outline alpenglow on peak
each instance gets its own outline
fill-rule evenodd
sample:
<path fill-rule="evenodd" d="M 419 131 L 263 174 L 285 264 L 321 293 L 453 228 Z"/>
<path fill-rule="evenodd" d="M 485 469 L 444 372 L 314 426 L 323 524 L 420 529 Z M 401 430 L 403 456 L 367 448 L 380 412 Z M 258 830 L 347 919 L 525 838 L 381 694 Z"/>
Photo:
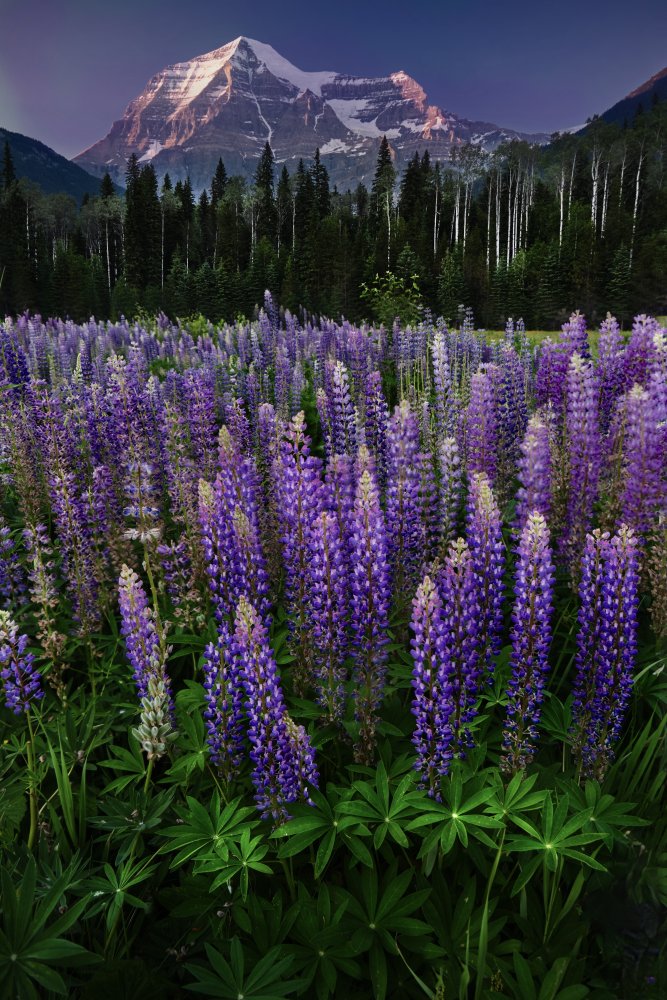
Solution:
<path fill-rule="evenodd" d="M 546 135 L 530 136 L 483 122 L 473 122 L 430 104 L 422 86 L 402 69 L 383 77 L 352 76 L 331 71 L 303 71 L 266 43 L 241 36 L 207 53 L 166 67 L 153 76 L 103 138 L 74 158 L 79 165 L 100 176 L 107 171 L 122 184 L 129 157 L 135 153 L 141 162 L 152 162 L 159 179 L 168 171 L 173 180 L 189 178 L 196 192 L 208 187 L 218 159 L 222 158 L 229 174 L 252 175 L 267 140 L 277 161 L 294 171 L 300 159 L 311 159 L 317 147 L 335 183 L 343 189 L 372 178 L 380 139 L 386 135 L 399 170 L 415 153 L 427 150 L 435 160 L 450 160 L 452 150 L 468 141 L 490 150 L 506 139 L 521 138 L 544 143 Z"/>

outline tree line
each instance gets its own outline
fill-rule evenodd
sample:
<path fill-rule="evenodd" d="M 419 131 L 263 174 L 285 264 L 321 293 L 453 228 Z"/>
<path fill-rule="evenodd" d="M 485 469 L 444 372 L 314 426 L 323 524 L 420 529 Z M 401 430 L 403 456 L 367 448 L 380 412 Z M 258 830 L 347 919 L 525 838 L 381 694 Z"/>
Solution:
<path fill-rule="evenodd" d="M 667 312 L 667 184 L 667 106 L 658 102 L 621 126 L 595 118 L 577 135 L 555 135 L 546 148 L 519 141 L 505 142 L 490 154 L 471 143 L 454 148 L 450 163 L 433 162 L 428 152 L 415 153 L 399 179 L 388 141 L 381 139 L 373 183 L 343 192 L 332 186 L 318 150 L 291 175 L 277 164 L 267 142 L 252 180 L 228 175 L 220 158 L 209 188 L 196 197 L 189 181 L 158 180 L 152 164 L 129 158 L 124 196 L 118 194 L 107 174 L 95 199 L 85 196 L 80 207 L 67 195 L 44 195 L 38 187 L 16 177 L 9 147 L 5 146 L 0 187 L 0 314 L 29 310 L 81 320 L 164 310 L 171 318 L 200 312 L 215 321 L 251 315 L 268 287 L 283 307 L 358 320 L 375 311 L 373 289 L 397 289 L 399 297 L 454 321 L 463 303 L 473 306 L 478 323 L 498 328 L 510 314 L 537 328 L 556 328 L 576 306 L 594 320 L 610 309 L 626 324 L 635 312 Z"/>

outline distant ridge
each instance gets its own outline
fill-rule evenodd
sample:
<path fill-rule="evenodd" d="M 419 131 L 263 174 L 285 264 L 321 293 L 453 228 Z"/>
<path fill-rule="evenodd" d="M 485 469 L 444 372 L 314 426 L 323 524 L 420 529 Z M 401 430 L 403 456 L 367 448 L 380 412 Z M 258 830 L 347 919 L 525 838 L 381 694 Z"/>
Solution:
<path fill-rule="evenodd" d="M 621 125 L 631 122 L 641 106 L 644 111 L 648 111 L 655 100 L 662 101 L 667 101 L 667 67 L 665 67 L 626 96 L 600 115 L 605 121 Z"/>
<path fill-rule="evenodd" d="M 80 202 L 85 193 L 92 196 L 99 194 L 100 180 L 38 140 L 0 127 L 0 153 L 6 141 L 8 141 L 17 177 L 24 178 L 39 185 L 46 194 L 63 193 L 70 195 Z"/>

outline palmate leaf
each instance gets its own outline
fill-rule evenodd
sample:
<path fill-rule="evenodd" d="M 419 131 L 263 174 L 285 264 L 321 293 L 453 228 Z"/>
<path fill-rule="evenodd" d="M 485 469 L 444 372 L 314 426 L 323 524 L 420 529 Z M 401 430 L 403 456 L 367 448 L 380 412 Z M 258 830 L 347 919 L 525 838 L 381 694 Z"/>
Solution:
<path fill-rule="evenodd" d="M 497 816 L 492 814 L 495 810 L 478 811 L 480 806 L 488 806 L 497 795 L 495 784 L 489 784 L 485 775 L 478 775 L 464 785 L 461 773 L 458 769 L 450 778 L 443 782 L 443 803 L 438 803 L 424 796 L 423 813 L 408 824 L 408 830 L 417 830 L 427 826 L 435 827 L 425 838 L 418 857 L 429 859 L 438 848 L 445 854 L 450 852 L 457 840 L 467 848 L 470 835 L 492 849 L 496 844 L 484 830 L 503 830 L 504 824 Z"/>
<path fill-rule="evenodd" d="M 222 808 L 218 792 L 212 795 L 208 810 L 192 796 L 187 796 L 187 807 L 180 807 L 178 810 L 183 822 L 179 825 L 168 827 L 160 832 L 169 842 L 161 848 L 164 853 L 177 852 L 170 864 L 170 868 L 177 868 L 189 860 L 202 858 L 214 850 L 221 860 L 228 860 L 230 844 L 237 842 L 245 829 L 249 831 L 258 826 L 258 820 L 249 820 L 250 816 L 257 813 L 254 807 L 240 806 L 241 798 L 236 798 Z"/>
<path fill-rule="evenodd" d="M 296 804 L 291 807 L 293 818 L 272 833 L 270 837 L 286 840 L 279 847 L 278 855 L 281 859 L 295 856 L 305 851 L 312 845 L 319 841 L 314 864 L 315 878 L 321 878 L 336 848 L 344 845 L 356 859 L 369 868 L 373 864 L 371 854 L 361 838 L 370 837 L 371 833 L 366 824 L 354 815 L 346 815 L 341 791 L 330 785 L 327 789 L 328 797 L 315 789 L 311 794 L 315 807 Z"/>
<path fill-rule="evenodd" d="M 344 816 L 355 818 L 369 827 L 374 826 L 373 840 L 375 849 L 380 849 L 387 836 L 402 847 L 409 846 L 409 841 L 404 831 L 404 827 L 409 819 L 420 811 L 425 797 L 423 793 L 415 791 L 415 773 L 406 774 L 393 792 L 384 762 L 380 761 L 376 771 L 374 787 L 367 781 L 354 781 L 352 787 L 359 797 L 342 800 L 337 811 Z"/>
<path fill-rule="evenodd" d="M 236 875 L 240 875 L 241 894 L 244 901 L 247 897 L 249 886 L 249 874 L 250 870 L 265 874 L 272 874 L 272 869 L 262 861 L 269 849 L 261 835 L 250 838 L 250 829 L 246 826 L 241 833 L 238 843 L 227 839 L 223 853 L 218 844 L 214 850 L 199 856 L 195 863 L 194 874 L 210 874 L 215 875 L 209 887 L 212 893 L 222 885 L 229 884 Z"/>
<path fill-rule="evenodd" d="M 283 978 L 293 961 L 292 955 L 285 955 L 281 947 L 274 947 L 254 965 L 246 978 L 244 954 L 239 938 L 232 938 L 230 961 L 226 960 L 223 955 L 209 944 L 205 945 L 209 967 L 193 963 L 186 965 L 186 969 L 196 977 L 196 981 L 185 986 L 189 991 L 202 994 L 211 998 L 224 998 L 228 1000 L 237 1000 L 242 997 L 246 1000 L 280 1000 L 296 992 L 301 984 L 301 980 L 288 980 Z"/>
<path fill-rule="evenodd" d="M 76 942 L 65 940 L 63 936 L 76 923 L 88 904 L 87 897 L 75 902 L 60 916 L 51 921 L 62 896 L 70 884 L 71 866 L 57 878 L 41 898 L 36 894 L 37 870 L 35 860 L 30 857 L 20 886 L 16 889 L 8 872 L 3 868 L 0 878 L 2 893 L 2 914 L 0 921 L 0 997 L 41 997 L 39 986 L 64 996 L 68 992 L 63 978 L 50 966 L 54 964 L 77 965 L 97 962 L 101 959 Z"/>
<path fill-rule="evenodd" d="M 608 870 L 591 854 L 583 852 L 578 848 L 594 844 L 601 845 L 607 840 L 606 835 L 600 832 L 579 833 L 590 821 L 593 811 L 589 808 L 580 811 L 568 819 L 569 799 L 567 795 L 562 796 L 554 810 L 552 798 L 549 794 L 544 801 L 541 817 L 541 828 L 518 814 L 512 817 L 512 822 L 522 830 L 523 834 L 509 836 L 506 841 L 507 852 L 520 854 L 531 853 L 537 855 L 523 865 L 521 874 L 514 884 L 511 895 L 516 895 L 530 880 L 542 863 L 550 872 L 556 872 L 560 858 L 570 858 L 598 871 Z"/>

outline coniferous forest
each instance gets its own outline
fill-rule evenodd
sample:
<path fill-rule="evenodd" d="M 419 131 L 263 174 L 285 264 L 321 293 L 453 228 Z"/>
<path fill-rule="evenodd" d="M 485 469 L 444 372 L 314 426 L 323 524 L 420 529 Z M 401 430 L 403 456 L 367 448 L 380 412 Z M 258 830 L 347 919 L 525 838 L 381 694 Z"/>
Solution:
<path fill-rule="evenodd" d="M 96 198 L 85 196 L 81 205 L 65 194 L 44 195 L 38 187 L 16 178 L 9 147 L 5 148 L 0 190 L 0 315 L 30 311 L 82 321 L 93 315 L 101 319 L 162 311 L 172 318 L 201 313 L 214 322 L 252 315 L 266 288 L 283 307 L 358 321 L 365 317 L 391 323 L 393 312 L 409 322 L 423 306 L 451 321 L 463 303 L 473 306 L 477 322 L 489 328 L 502 326 L 508 316 L 522 316 L 529 328 L 556 329 L 576 306 L 595 322 L 611 310 L 625 327 L 636 312 L 667 312 L 667 186 L 665 182 L 667 108 L 657 101 L 621 126 L 594 118 L 580 134 L 556 136 L 546 148 L 512 140 L 490 154 L 471 144 L 459 147 L 449 165 L 432 162 L 427 151 L 414 157 L 399 177 L 386 139 L 381 140 L 372 186 L 341 191 L 332 186 L 318 151 L 292 174 L 276 163 L 267 143 L 252 181 L 227 174 L 222 158 L 208 188 L 196 196 L 188 181 L 173 184 L 167 174 L 160 185 L 152 165 L 129 160 L 123 193 L 105 175 Z"/>

